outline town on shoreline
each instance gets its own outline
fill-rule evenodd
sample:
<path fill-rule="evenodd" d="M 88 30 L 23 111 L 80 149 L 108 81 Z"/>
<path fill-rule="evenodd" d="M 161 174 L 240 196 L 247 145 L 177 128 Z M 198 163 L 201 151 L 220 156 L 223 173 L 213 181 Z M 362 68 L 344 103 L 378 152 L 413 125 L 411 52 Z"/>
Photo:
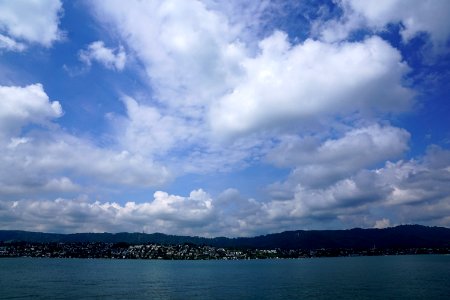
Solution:
<path fill-rule="evenodd" d="M 117 259 L 151 259 L 174 260 L 226 260 L 304 258 L 325 257 L 360 256 L 403 255 L 426 254 L 450 254 L 450 248 L 391 248 L 387 249 L 374 247 L 369 249 L 359 249 L 337 248 L 329 249 L 325 248 L 317 249 L 259 249 L 223 248 L 187 243 L 176 245 L 148 244 L 135 245 L 124 243 L 107 243 L 97 242 L 75 243 L 42 243 L 12 242 L 10 243 L 0 242 L 0 257 L 30 257 L 53 258 L 94 258 Z"/>

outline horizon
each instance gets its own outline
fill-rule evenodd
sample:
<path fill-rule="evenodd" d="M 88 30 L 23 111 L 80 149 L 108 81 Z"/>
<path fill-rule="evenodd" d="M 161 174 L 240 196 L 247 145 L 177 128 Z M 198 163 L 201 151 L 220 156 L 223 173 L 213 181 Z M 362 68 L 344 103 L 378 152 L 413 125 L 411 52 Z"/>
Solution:
<path fill-rule="evenodd" d="M 265 1 L 171 0 L 139 1 L 44 0 L 34 2 L 0 1 L 0 229 L 59 233 L 108 232 L 158 232 L 163 234 L 208 237 L 247 237 L 297 230 L 344 230 L 348 228 L 390 228 L 404 223 L 450 228 L 450 1 L 401 0 L 397 1 L 314 0 L 296 1 L 272 0 Z"/>

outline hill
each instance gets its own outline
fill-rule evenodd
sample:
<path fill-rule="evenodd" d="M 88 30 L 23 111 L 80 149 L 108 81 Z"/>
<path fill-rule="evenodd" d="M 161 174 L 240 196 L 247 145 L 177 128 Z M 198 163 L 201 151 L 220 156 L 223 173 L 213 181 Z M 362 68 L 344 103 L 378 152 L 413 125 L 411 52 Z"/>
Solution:
<path fill-rule="evenodd" d="M 94 242 L 140 244 L 150 243 L 163 244 L 179 244 L 190 243 L 198 245 L 207 245 L 217 247 L 224 247 L 270 249 L 280 248 L 285 249 L 314 249 L 327 248 L 331 249 L 344 248 L 352 248 L 356 249 L 377 247 L 378 248 L 443 248 L 450 247 L 450 229 L 442 227 L 430 227 L 418 225 L 403 225 L 384 229 L 365 229 L 357 228 L 346 230 L 312 230 L 308 231 L 302 230 L 292 231 L 245 238 L 229 238 L 223 237 L 211 238 L 169 235 L 158 233 L 149 234 L 141 233 L 89 233 L 61 234 L 23 231 L 0 230 L 0 242 L 67 243 Z"/>

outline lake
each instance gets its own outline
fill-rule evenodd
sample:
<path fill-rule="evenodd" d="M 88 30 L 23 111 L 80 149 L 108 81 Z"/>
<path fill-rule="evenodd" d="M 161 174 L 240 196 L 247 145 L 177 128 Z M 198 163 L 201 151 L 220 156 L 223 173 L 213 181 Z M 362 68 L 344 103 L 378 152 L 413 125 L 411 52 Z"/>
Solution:
<path fill-rule="evenodd" d="M 115 260 L 99 259 L 0 258 L 0 299 L 450 299 L 450 255 L 418 255 L 411 256 L 348 257 L 282 260 L 206 261 Z"/>

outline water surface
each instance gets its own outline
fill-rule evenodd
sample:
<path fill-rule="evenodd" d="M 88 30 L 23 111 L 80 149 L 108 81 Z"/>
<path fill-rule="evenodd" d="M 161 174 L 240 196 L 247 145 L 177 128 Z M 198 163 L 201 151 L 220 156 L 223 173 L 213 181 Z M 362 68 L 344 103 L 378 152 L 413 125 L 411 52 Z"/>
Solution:
<path fill-rule="evenodd" d="M 76 259 L 0 258 L 0 299 L 450 299 L 450 256 L 438 255 L 417 255 L 411 256 L 350 257 L 285 260 L 217 261 L 168 261 L 144 260 Z"/>

